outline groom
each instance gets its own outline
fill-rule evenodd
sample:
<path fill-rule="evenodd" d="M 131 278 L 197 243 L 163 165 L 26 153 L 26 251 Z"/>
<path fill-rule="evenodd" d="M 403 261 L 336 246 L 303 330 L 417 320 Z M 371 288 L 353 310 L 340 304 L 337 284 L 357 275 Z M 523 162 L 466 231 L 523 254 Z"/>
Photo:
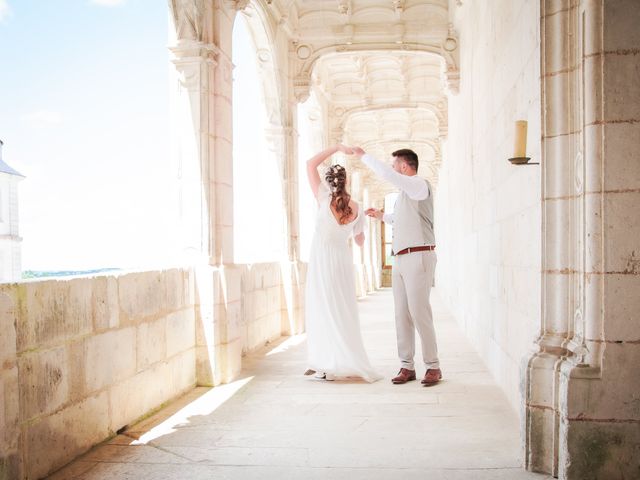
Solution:
<path fill-rule="evenodd" d="M 385 214 L 380 210 L 369 208 L 365 213 L 369 216 L 393 225 L 393 237 L 392 246 L 395 257 L 392 278 L 398 351 L 401 362 L 401 368 L 397 376 L 392 379 L 393 384 L 402 384 L 417 379 L 414 364 L 416 328 L 420 337 L 426 373 L 421 382 L 424 386 L 434 385 L 440 381 L 442 376 L 439 366 L 435 333 L 429 297 L 436 265 L 435 240 L 433 225 L 433 200 L 430 186 L 427 180 L 417 176 L 418 164 L 418 155 L 410 149 L 403 149 L 393 152 L 393 166 L 388 165 L 367 154 L 360 147 L 354 147 L 353 152 L 372 170 L 380 177 L 388 181 L 400 189 L 395 205 L 393 214 Z"/>

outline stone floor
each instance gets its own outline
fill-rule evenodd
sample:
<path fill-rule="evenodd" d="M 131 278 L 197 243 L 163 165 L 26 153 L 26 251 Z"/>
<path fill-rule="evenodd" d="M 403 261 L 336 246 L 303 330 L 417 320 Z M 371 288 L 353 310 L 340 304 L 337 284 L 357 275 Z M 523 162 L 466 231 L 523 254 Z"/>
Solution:
<path fill-rule="evenodd" d="M 433 301 L 444 379 L 441 384 L 427 389 L 416 382 L 395 386 L 388 381 L 397 369 L 391 292 L 382 290 L 360 301 L 364 339 L 373 364 L 385 375 L 385 379 L 374 384 L 352 381 L 325 382 L 304 377 L 305 363 L 304 336 L 287 338 L 245 358 L 245 370 L 236 382 L 213 389 L 198 388 L 153 416 L 96 448 L 49 478 L 54 479 L 112 480 L 117 479 L 348 479 L 511 480 L 552 478 L 522 471 L 518 418 L 478 357 L 436 297 Z"/>

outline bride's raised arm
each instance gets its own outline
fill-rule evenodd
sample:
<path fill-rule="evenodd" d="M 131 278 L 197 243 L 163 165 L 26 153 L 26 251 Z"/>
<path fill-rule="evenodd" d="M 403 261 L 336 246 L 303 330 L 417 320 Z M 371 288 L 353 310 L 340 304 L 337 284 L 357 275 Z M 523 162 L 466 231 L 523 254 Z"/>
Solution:
<path fill-rule="evenodd" d="M 307 161 L 307 174 L 310 187 L 315 197 L 317 198 L 318 190 L 321 180 L 318 171 L 318 167 L 328 158 L 339 151 L 346 154 L 352 154 L 353 152 L 351 148 L 341 144 L 339 144 L 328 148 L 318 153 Z"/>

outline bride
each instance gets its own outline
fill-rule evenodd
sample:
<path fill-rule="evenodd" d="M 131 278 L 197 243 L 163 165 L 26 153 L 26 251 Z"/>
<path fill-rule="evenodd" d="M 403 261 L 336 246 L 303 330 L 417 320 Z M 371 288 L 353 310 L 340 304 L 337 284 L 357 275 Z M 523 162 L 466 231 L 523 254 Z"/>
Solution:
<path fill-rule="evenodd" d="M 371 366 L 362 341 L 356 298 L 353 260 L 348 240 L 353 234 L 356 244 L 361 247 L 364 243 L 364 213 L 356 202 L 352 200 L 347 190 L 347 175 L 344 167 L 336 165 L 327 168 L 322 182 L 317 169 L 325 160 L 338 151 L 347 154 L 353 153 L 349 147 L 338 145 L 320 152 L 307 162 L 307 171 L 310 187 L 319 204 L 307 275 L 305 308 L 309 370 L 305 374 L 315 374 L 316 378 L 332 380 L 336 377 L 358 376 L 371 383 L 382 378 Z"/>

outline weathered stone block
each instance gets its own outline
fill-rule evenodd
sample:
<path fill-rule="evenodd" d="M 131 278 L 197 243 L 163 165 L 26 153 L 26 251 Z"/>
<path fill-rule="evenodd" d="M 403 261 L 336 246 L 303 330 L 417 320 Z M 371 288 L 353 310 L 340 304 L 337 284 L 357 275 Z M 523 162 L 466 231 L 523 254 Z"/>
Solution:
<path fill-rule="evenodd" d="M 527 394 L 527 400 L 528 404 L 543 407 L 552 407 L 554 402 L 553 393 L 555 389 L 554 384 L 554 379 L 555 363 L 559 360 L 557 356 L 543 353 L 539 353 L 530 361 L 527 384 L 533 386 Z"/>
<path fill-rule="evenodd" d="M 23 421 L 49 413 L 56 410 L 68 400 L 69 392 L 69 377 L 71 373 L 67 360 L 67 350 L 64 346 L 45 351 L 38 351 L 22 356 L 18 361 L 20 380 L 21 416 Z"/>
<path fill-rule="evenodd" d="M 221 347 L 218 345 L 209 347 L 205 346 L 197 346 L 195 350 L 196 352 L 196 374 L 197 384 L 201 386 L 213 386 L 221 383 L 221 377 L 220 372 L 221 366 L 216 357 L 223 358 L 218 349 Z"/>
<path fill-rule="evenodd" d="M 600 420 L 605 419 L 628 421 L 632 420 L 636 422 L 640 421 L 640 403 L 636 400 L 640 383 L 640 371 L 634 367 L 640 363 L 640 345 L 625 343 L 609 343 L 604 346 L 602 378 L 598 379 L 561 377 L 560 389 L 565 392 L 563 401 L 566 406 L 564 412 L 569 419 L 579 418 Z"/>
<path fill-rule="evenodd" d="M 0 453 L 3 454 L 13 451 L 17 451 L 19 446 L 20 428 L 19 430 L 20 421 L 19 417 L 20 413 L 20 403 L 18 373 L 17 365 L 0 372 Z"/>
<path fill-rule="evenodd" d="M 580 421 L 568 421 L 564 419 L 561 422 L 561 430 L 560 437 L 562 441 L 559 454 L 559 478 L 587 480 L 621 480 L 640 477 L 640 430 L 637 423 L 615 423 Z"/>
<path fill-rule="evenodd" d="M 85 379 L 86 373 L 85 339 L 79 338 L 79 339 L 66 343 L 68 374 L 69 396 L 68 401 L 72 403 L 78 402 L 85 398 L 90 392 L 87 388 Z"/>
<path fill-rule="evenodd" d="M 108 422 L 109 416 L 109 404 L 107 392 L 103 392 L 83 401 L 26 427 L 25 448 L 26 465 L 28 478 L 41 478 L 69 462 L 109 436 Z"/>
<path fill-rule="evenodd" d="M 629 50 L 636 48 L 640 45 L 640 32 L 637 27 L 640 22 L 640 10 L 635 0 L 608 0 L 602 3 L 605 25 L 603 29 L 604 39 L 604 50 L 609 51 Z"/>
<path fill-rule="evenodd" d="M 3 289 L 0 293 L 0 372 L 5 369 L 12 368 L 16 361 L 16 317 L 15 313 L 16 301 L 15 295 L 16 289 Z"/>
<path fill-rule="evenodd" d="M 166 358 L 167 347 L 166 328 L 166 317 L 157 320 L 143 323 L 137 326 L 136 337 L 136 371 L 139 372 L 147 368 L 151 365 Z"/>
<path fill-rule="evenodd" d="M 135 326 L 123 329 L 106 332 L 87 339 L 85 345 L 85 379 L 87 391 L 92 391 L 100 389 L 131 376 L 136 372 L 136 333 Z"/>
<path fill-rule="evenodd" d="M 189 308 L 169 315 L 166 319 L 166 356 L 170 357 L 178 353 L 194 347 L 196 340 L 196 335 L 195 331 L 196 321 L 193 308 Z"/>
<path fill-rule="evenodd" d="M 164 298 L 165 292 L 165 288 L 163 284 L 163 275 L 159 272 L 144 272 L 140 273 L 131 273 L 118 278 L 119 285 L 120 321 L 121 325 L 130 325 L 138 323 L 149 317 L 158 315 L 163 311 L 165 303 Z"/>
<path fill-rule="evenodd" d="M 227 383 L 235 379 L 240 373 L 242 365 L 242 344 L 240 339 L 238 339 L 221 346 L 219 350 L 222 355 L 224 355 L 223 363 L 222 376 L 221 380 L 223 383 Z"/>
<path fill-rule="evenodd" d="M 637 240 L 640 236 L 640 224 L 637 220 L 637 207 L 640 203 L 640 192 L 629 192 L 625 193 L 606 193 L 604 198 L 605 256 L 605 271 L 611 273 L 640 274 L 640 254 Z"/>
<path fill-rule="evenodd" d="M 168 362 L 168 369 L 170 372 L 171 385 L 170 394 L 172 398 L 195 386 L 196 382 L 196 353 L 195 349 L 189 349 L 172 357 Z"/>
<path fill-rule="evenodd" d="M 15 452 L 5 454 L 4 451 L 0 456 L 0 480 L 11 480 L 22 479 L 24 474 L 23 473 L 24 469 L 22 464 L 22 460 L 20 454 Z"/>
<path fill-rule="evenodd" d="M 553 455 L 555 447 L 552 439 L 554 438 L 555 412 L 551 410 L 532 407 L 527 407 L 527 435 L 529 435 L 528 447 L 525 454 L 527 462 L 527 469 L 537 472 L 549 472 L 553 471 Z"/>
<path fill-rule="evenodd" d="M 93 328 L 92 283 L 92 279 L 75 279 L 73 280 L 36 282 L 20 284 L 17 289 L 18 297 L 17 348 L 19 352 L 32 348 L 48 346 L 72 337 L 86 334 L 91 332 Z"/>
<path fill-rule="evenodd" d="M 184 286 L 185 280 L 185 272 L 182 270 L 176 269 L 173 269 L 162 272 L 162 280 L 164 284 L 164 309 L 169 312 L 182 309 L 187 303 Z"/>
<path fill-rule="evenodd" d="M 241 313 L 239 321 L 240 324 L 245 325 L 248 319 L 252 319 L 256 318 L 256 309 L 255 307 L 256 295 L 255 291 L 248 291 L 243 293 L 241 304 Z"/>
<path fill-rule="evenodd" d="M 221 339 L 222 342 L 227 342 L 239 338 L 241 334 L 242 322 L 242 305 L 240 301 L 236 301 L 225 305 L 221 305 L 219 310 L 220 314 L 219 321 L 223 322 L 226 326 L 221 330 L 225 335 Z"/>
<path fill-rule="evenodd" d="M 606 319 L 604 327 L 604 338 L 611 341 L 637 341 L 640 337 L 637 323 L 640 310 L 640 295 L 630 295 L 629 292 L 640 292 L 640 275 L 628 274 L 609 274 L 604 276 L 604 310 L 606 314 Z M 593 276 L 592 282 L 600 281 L 600 276 Z"/>
<path fill-rule="evenodd" d="M 241 300 L 242 294 L 242 274 L 243 266 L 226 266 L 222 272 L 224 279 L 220 280 L 223 286 L 222 297 L 222 303 L 230 303 Z"/>
<path fill-rule="evenodd" d="M 604 126 L 604 186 L 605 190 L 627 190 L 637 188 L 640 183 L 640 163 L 637 159 L 637 154 L 640 149 L 640 125 L 625 123 L 613 123 Z"/>
<path fill-rule="evenodd" d="M 280 263 L 270 263 L 265 265 L 266 272 L 265 273 L 265 287 L 276 287 L 282 283 L 280 267 Z"/>
<path fill-rule="evenodd" d="M 604 95 L 606 99 L 604 103 L 604 120 L 609 121 L 632 120 L 637 122 L 640 109 L 640 86 L 637 79 L 640 75 L 640 61 L 637 54 L 621 55 L 605 55 L 602 80 L 604 88 Z M 585 121 L 590 121 L 588 116 Z"/>
<path fill-rule="evenodd" d="M 261 318 L 265 316 L 269 311 L 267 290 L 263 289 L 259 289 L 254 291 L 254 296 L 255 318 Z M 248 324 L 253 319 L 247 319 Z"/>
<path fill-rule="evenodd" d="M 111 410 L 111 416 L 109 426 L 110 431 L 116 431 L 123 427 L 132 423 L 146 413 L 170 398 L 170 383 L 166 363 L 158 363 L 139 373 L 115 385 L 109 389 L 109 399 Z"/>
<path fill-rule="evenodd" d="M 270 314 L 280 310 L 281 306 L 280 287 L 278 286 L 272 286 L 267 289 L 267 313 Z"/>
<path fill-rule="evenodd" d="M 92 297 L 93 309 L 94 331 L 100 331 L 115 328 L 117 328 L 119 323 L 118 283 L 117 277 L 107 276 L 93 278 L 93 293 Z"/>
<path fill-rule="evenodd" d="M 226 326 L 224 320 L 224 312 L 221 313 L 221 306 L 198 306 L 194 307 L 195 321 L 195 325 L 196 345 L 201 346 L 218 343 L 226 334 Z"/>

